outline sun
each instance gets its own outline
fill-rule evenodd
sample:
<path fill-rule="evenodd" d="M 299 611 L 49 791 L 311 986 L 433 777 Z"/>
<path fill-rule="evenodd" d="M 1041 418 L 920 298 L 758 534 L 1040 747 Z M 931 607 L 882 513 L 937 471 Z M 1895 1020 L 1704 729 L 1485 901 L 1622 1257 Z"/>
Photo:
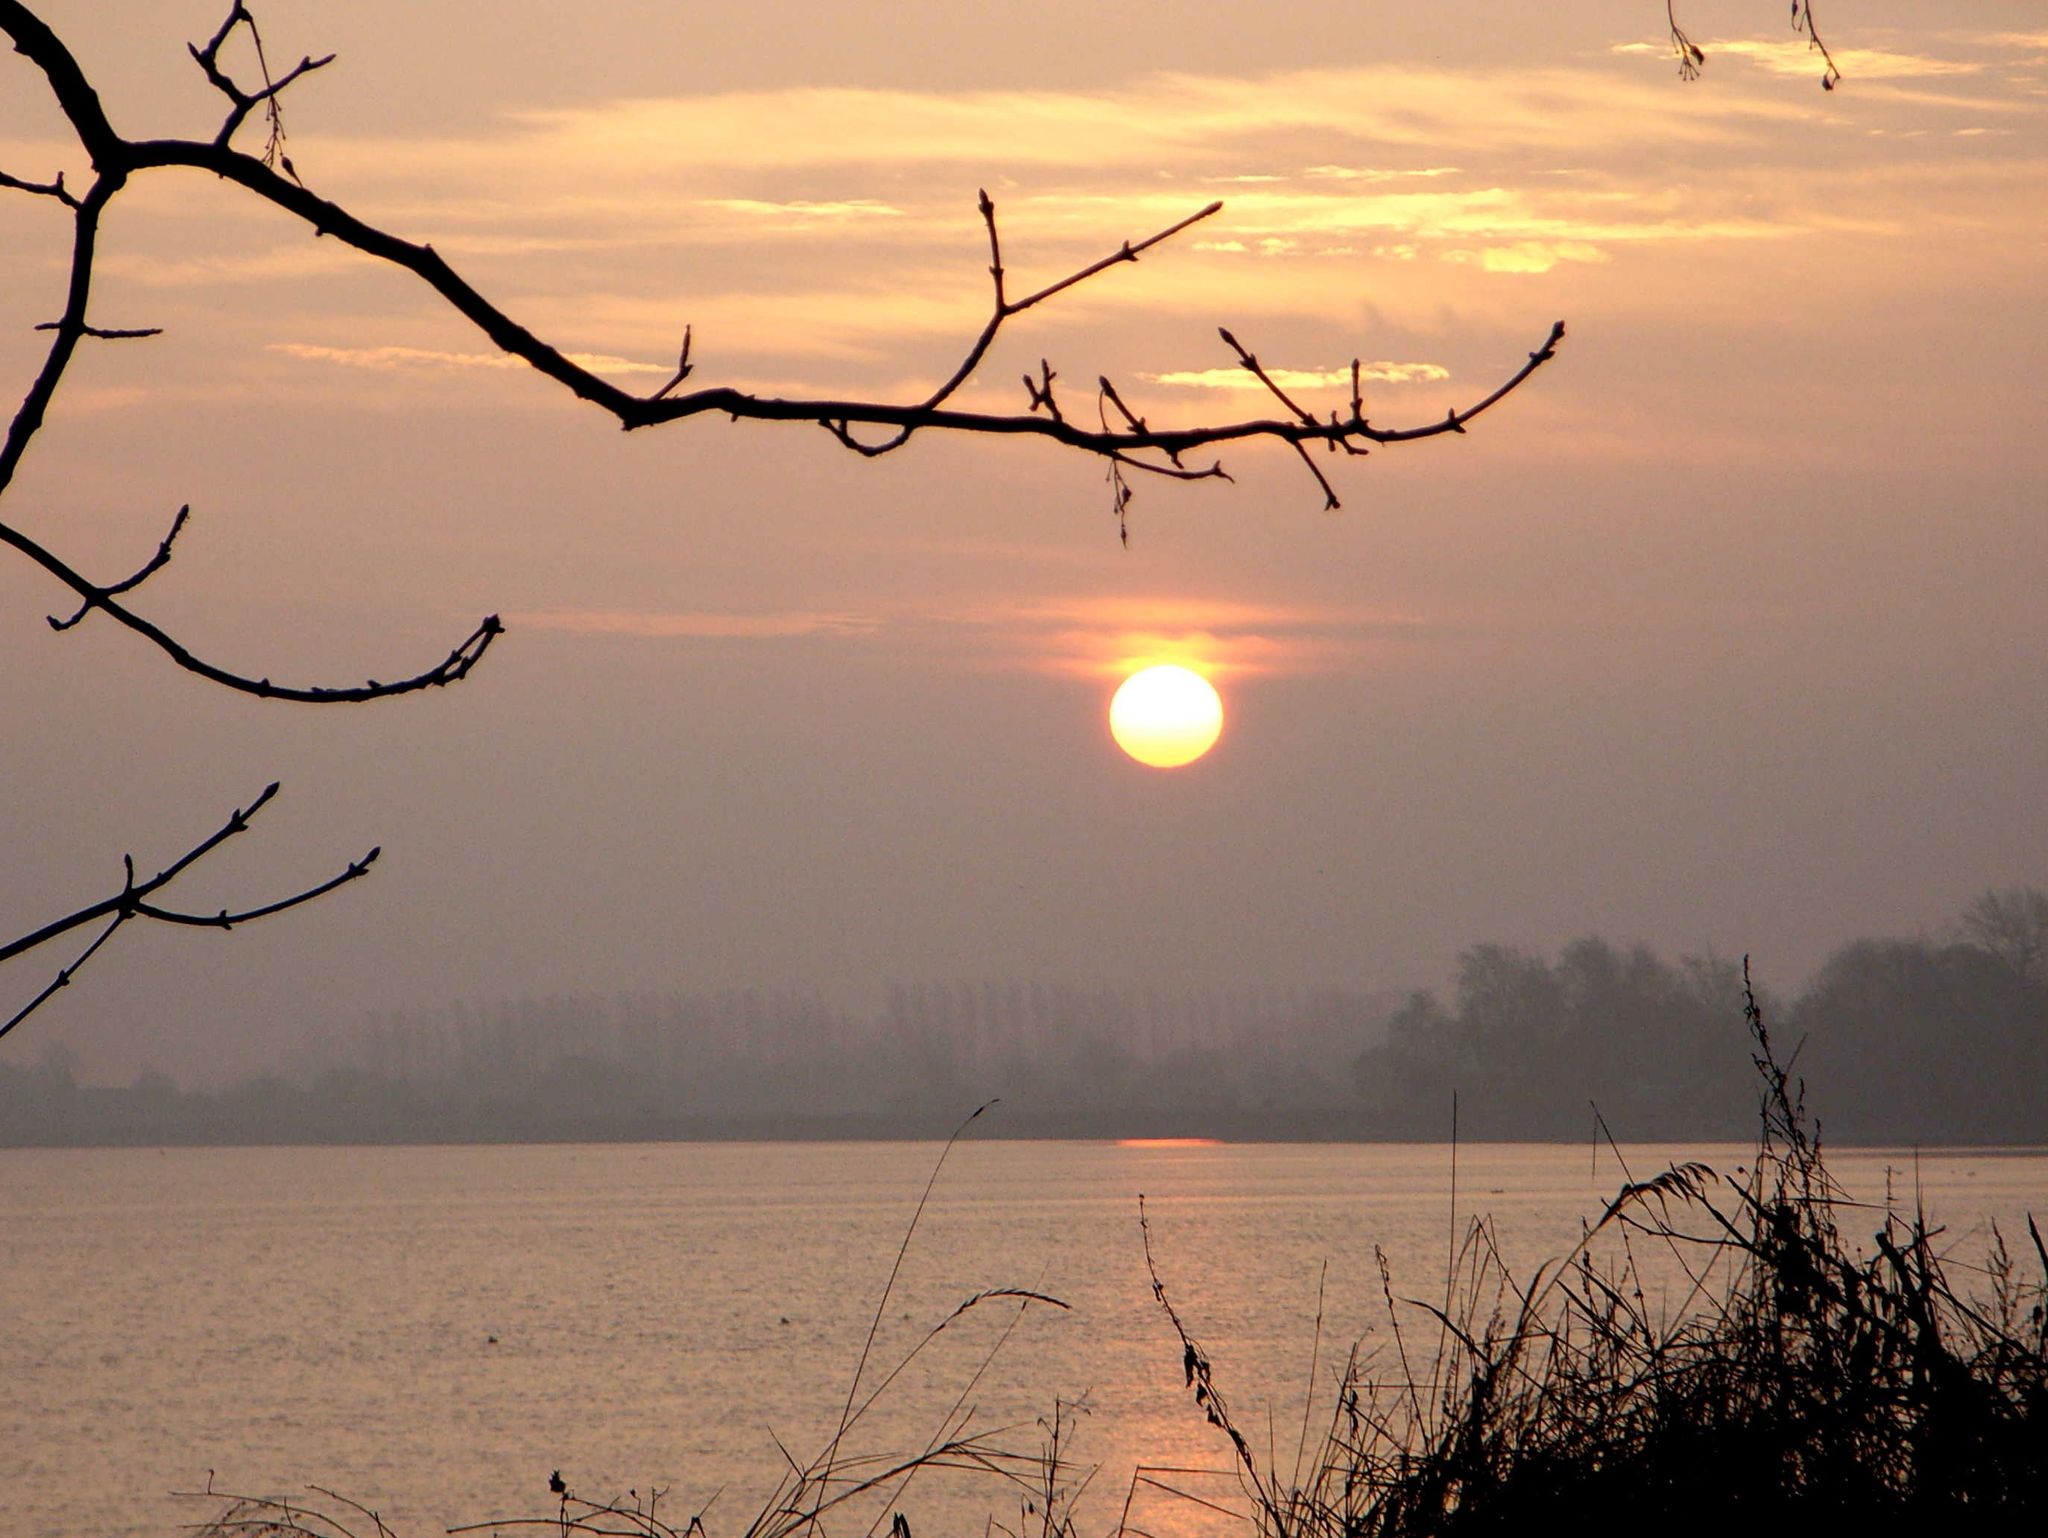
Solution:
<path fill-rule="evenodd" d="M 1188 668 L 1173 664 L 1160 664 L 1141 669 L 1127 677 L 1112 698 L 1109 715 L 1110 730 L 1117 744 L 1134 760 L 1155 768 L 1174 768 L 1190 763 L 1208 752 L 1219 738 L 1223 723 L 1223 707 L 1218 693 L 1206 678 Z"/>

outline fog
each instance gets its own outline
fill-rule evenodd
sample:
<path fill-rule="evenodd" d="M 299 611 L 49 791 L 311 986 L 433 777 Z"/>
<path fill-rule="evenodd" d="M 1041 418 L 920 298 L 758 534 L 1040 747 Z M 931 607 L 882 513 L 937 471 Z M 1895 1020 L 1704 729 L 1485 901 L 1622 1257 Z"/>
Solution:
<path fill-rule="evenodd" d="M 627 435 L 535 377 L 474 362 L 489 346 L 422 289 L 192 176 L 139 183 L 110 219 L 95 318 L 166 334 L 85 352 L 6 496 L 3 514 L 106 580 L 143 562 L 183 502 L 194 520 L 137 604 L 194 646 L 250 673 L 315 682 L 393 677 L 433 661 L 489 612 L 509 633 L 460 686 L 364 707 L 293 707 L 225 695 L 98 619 L 55 634 L 67 594 L 10 552 L 0 570 L 0 936 L 24 933 L 174 859 L 275 778 L 281 796 L 178 890 L 193 912 L 268 901 L 382 847 L 372 875 L 301 910 L 224 934 L 129 927 L 0 1050 L 24 1074 L 61 1046 L 79 1083 L 124 1086 L 151 1065 L 193 1088 L 323 1061 L 365 1066 L 394 1023 L 518 1012 L 520 1000 L 791 998 L 906 1055 L 891 989 L 1013 987 L 1113 998 L 1346 999 L 1355 1046 L 1289 1052 L 1320 1076 L 1231 1092 L 1362 1115 L 1352 1060 L 1418 987 L 1455 1020 L 1462 954 L 1482 940 L 1550 959 L 1581 936 L 1647 937 L 1664 957 L 1749 954 L 1775 997 L 1803 997 L 1854 935 L 1941 944 L 1970 896 L 2048 872 L 2042 393 L 2043 110 L 2031 6 L 1988 6 L 1937 34 L 1916 7 L 1859 8 L 1842 90 L 1823 94 L 1771 14 L 1699 17 L 1708 74 L 1682 85 L 1660 48 L 1662 10 L 1633 1 L 1545 15 L 1537 37 L 1469 7 L 1305 7 L 1287 29 L 1241 7 L 1049 7 L 1026 26 L 936 6 L 913 28 L 839 6 L 818 26 L 661 7 L 493 6 L 489 39 L 453 36 L 443 7 L 299 5 L 265 23 L 276 56 L 340 52 L 288 105 L 289 148 L 306 183 L 441 251 L 539 332 L 662 375 L 689 323 L 703 380 L 916 399 L 944 377 L 987 313 L 986 252 L 973 198 L 990 187 L 1018 282 L 1048 281 L 1220 196 L 1216 221 L 1038 312 L 997 347 L 966 401 L 1022 410 L 1016 377 L 1046 356 L 1076 393 L 1104 372 L 1161 421 L 1266 412 L 1259 393 L 1163 379 L 1228 366 L 1222 323 L 1278 368 L 1341 372 L 1354 355 L 1418 370 L 1370 391 L 1375 422 L 1424 423 L 1484 396 L 1564 317 L 1560 356 L 1467 434 L 1329 463 L 1340 512 L 1285 450 L 1230 452 L 1231 484 L 1140 483 L 1123 548 L 1099 463 L 1047 447 L 929 436 L 871 463 L 812 427 L 697 422 Z M 125 133 L 199 131 L 212 107 L 181 45 L 219 24 L 214 5 L 52 5 Z M 1200 763 L 1162 774 L 1122 758 L 1103 719 L 1119 666 L 1154 650 L 1198 659 L 1225 696 L 1223 739 Z M 0 372 L 26 387 L 64 283 L 63 210 L 11 193 L 0 222 Z M 0 166 L 22 177 L 85 171 L 35 72 L 12 56 L 0 66 Z M 84 935 L 0 972 L 7 1015 L 73 958 Z M 1151 1062 L 1138 1008 L 1059 1044 Z M 902 1102 L 926 1131 L 984 1093 L 973 1075 Z M 634 1069 L 677 1117 L 712 1112 Z M 1548 1129 L 1547 1110 L 1518 1105 L 1501 1132 Z M 842 1112 L 875 1108 L 880 1063 Z"/>

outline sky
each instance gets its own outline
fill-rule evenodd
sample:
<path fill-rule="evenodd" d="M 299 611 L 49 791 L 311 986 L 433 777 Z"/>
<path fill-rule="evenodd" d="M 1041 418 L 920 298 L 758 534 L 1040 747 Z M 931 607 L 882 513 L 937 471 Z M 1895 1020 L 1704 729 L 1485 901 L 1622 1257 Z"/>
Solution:
<path fill-rule="evenodd" d="M 0 560 L 0 935 L 25 931 L 176 855 L 274 778 L 281 797 L 179 890 L 202 911 L 292 890 L 381 845 L 373 876 L 298 913 L 223 935 L 127 931 L 0 1052 L 26 1062 L 59 1042 L 111 1082 L 152 1064 L 198 1082 L 282 1062 L 385 1011 L 524 996 L 776 987 L 868 1010 L 895 981 L 1017 979 L 1166 987 L 1432 987 L 1480 939 L 1546 949 L 1590 932 L 1681 953 L 1747 954 L 1786 993 L 1850 936 L 1936 933 L 1983 887 L 2046 880 L 2048 467 L 2048 32 L 2037 4 L 1824 6 L 1840 88 L 1769 2 L 1682 6 L 1708 66 L 1682 83 L 1652 0 L 1553 6 L 1211 3 L 558 5 L 308 1 L 260 8 L 272 64 L 336 53 L 285 97 L 286 147 L 308 187 L 441 254 L 526 326 L 630 389 L 659 388 L 689 327 L 696 384 L 911 400 L 948 375 L 988 313 L 979 188 L 994 198 L 1013 284 L 1044 284 L 1220 199 L 1214 218 L 1011 322 L 961 400 L 1016 411 L 1043 357 L 1081 410 L 1099 374 L 1155 423 L 1269 414 L 1216 332 L 1226 325 L 1318 409 L 1346 405 L 1356 357 L 1376 424 L 1418 425 L 1482 398 L 1564 319 L 1559 356 L 1467 433 L 1330 461 L 1338 512 L 1284 447 L 1231 448 L 1231 483 L 1139 483 L 1123 548 L 1100 463 L 1051 445 L 926 434 L 882 461 L 853 457 L 816 427 L 699 419 L 632 434 L 506 359 L 424 287 L 199 174 L 143 175 L 109 212 L 92 318 L 165 335 L 87 349 L 0 513 L 105 578 L 140 565 L 182 503 L 193 521 L 136 606 L 225 666 L 313 683 L 388 678 L 427 667 L 490 612 L 509 633 L 460 687 L 367 706 L 292 707 L 225 694 L 103 621 L 51 632 L 65 595 L 22 558 Z M 219 107 L 183 48 L 218 26 L 220 4 L 77 2 L 46 7 L 124 134 L 211 136 Z M 1218 748 L 1184 770 L 1142 769 L 1110 742 L 1106 705 L 1123 671 L 1159 659 L 1200 666 L 1225 697 Z M 0 199 L 0 373 L 25 389 L 61 301 L 68 231 L 54 203 Z M 35 71 L 0 58 L 0 171 L 88 174 Z M 5 972 L 8 1011 L 69 957 L 57 952 Z"/>

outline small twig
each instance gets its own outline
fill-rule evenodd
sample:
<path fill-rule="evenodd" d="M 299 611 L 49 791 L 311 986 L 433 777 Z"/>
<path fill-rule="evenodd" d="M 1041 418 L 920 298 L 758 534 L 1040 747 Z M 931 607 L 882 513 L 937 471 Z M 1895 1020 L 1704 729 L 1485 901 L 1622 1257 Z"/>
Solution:
<path fill-rule="evenodd" d="M 1030 402 L 1029 408 L 1033 413 L 1043 408 L 1054 421 L 1065 421 L 1053 394 L 1053 381 L 1059 376 L 1050 369 L 1048 360 L 1041 358 L 1040 377 L 1036 382 L 1028 375 L 1021 376 Z"/>
<path fill-rule="evenodd" d="M 0 188 L 6 188 L 54 198 L 75 211 L 80 207 L 79 200 L 67 190 L 61 171 L 50 183 L 34 183 L 0 172 Z"/>
<path fill-rule="evenodd" d="M 131 328 L 104 328 L 82 323 L 69 327 L 79 336 L 103 340 L 143 339 L 163 335 L 163 327 Z M 68 324 L 63 321 L 37 323 L 33 328 L 36 332 L 52 332 L 65 330 Z"/>
<path fill-rule="evenodd" d="M 1706 62 L 1706 56 L 1680 25 L 1675 14 L 1675 0 L 1667 0 L 1667 20 L 1671 45 L 1676 55 L 1681 79 L 1688 81 L 1697 79 Z"/>
<path fill-rule="evenodd" d="M 1114 386 L 1106 376 L 1098 376 L 1098 386 L 1101 397 L 1120 414 L 1132 434 L 1141 436 L 1149 432 L 1145 420 L 1132 412 L 1119 395 Z"/>
<path fill-rule="evenodd" d="M 1324 511 L 1333 511 L 1341 509 L 1341 503 L 1330 481 L 1315 463 L 1302 443 L 1296 439 L 1291 446 L 1315 479 L 1323 491 L 1325 499 Z"/>
<path fill-rule="evenodd" d="M 278 166 L 297 183 L 298 177 L 283 149 L 286 136 L 278 101 L 280 94 L 302 76 L 334 62 L 333 53 L 317 59 L 307 56 L 280 78 L 272 79 L 259 27 L 242 0 L 235 0 L 227 18 L 206 45 L 188 45 L 188 50 L 211 84 L 230 100 L 230 110 L 212 142 L 225 149 L 250 112 L 259 105 L 264 106 L 270 132 L 261 161 L 267 166 Z M 244 90 L 218 66 L 219 51 L 237 26 L 247 26 L 264 85 L 253 93 Z"/>
<path fill-rule="evenodd" d="M 660 400 L 668 395 L 690 376 L 693 369 L 690 359 L 692 339 L 692 327 L 686 323 L 685 335 L 680 350 L 676 372 L 668 381 L 650 396 L 649 400 Z"/>
<path fill-rule="evenodd" d="M 73 977 L 118 930 L 127 918 L 127 914 L 118 914 L 111 920 L 103 931 L 67 966 L 59 970 L 52 981 L 0 1026 L 0 1038 L 4 1036 L 36 1011 L 60 990 L 69 985 Z"/>
<path fill-rule="evenodd" d="M 1158 232 L 1135 243 L 1127 241 L 1118 251 L 1010 305 L 1008 314 L 1019 313 L 1115 265 L 1137 261 L 1139 253 L 1165 241 L 1221 211 L 1224 205 L 1221 201 L 1213 201 L 1203 208 Z"/>
<path fill-rule="evenodd" d="M 238 924 L 274 915 L 313 900 L 368 873 L 370 867 L 381 853 L 381 847 L 374 847 L 361 860 L 351 863 L 340 873 L 320 884 L 282 899 L 253 908 L 232 912 L 224 908 L 211 915 L 192 914 L 163 909 L 150 904 L 138 902 L 131 909 L 135 915 L 174 925 L 226 929 Z"/>
<path fill-rule="evenodd" d="M 1833 91 L 1842 78 L 1842 74 L 1816 27 L 1811 0 L 1791 0 L 1791 23 L 1795 31 L 1803 31 L 1809 41 L 1809 49 L 1819 51 L 1824 61 L 1824 68 L 1820 83 L 1825 91 Z"/>
<path fill-rule="evenodd" d="M 1241 366 L 1253 374 L 1293 414 L 1309 427 L 1317 429 L 1320 425 L 1316 417 L 1290 398 L 1262 367 L 1255 356 L 1243 347 L 1228 329 L 1219 327 L 1219 335 L 1237 356 Z M 1354 371 L 1354 399 L 1357 391 L 1357 379 Z"/>
<path fill-rule="evenodd" d="M 131 576 L 101 590 L 107 597 L 130 591 L 167 564 L 171 558 L 174 543 L 189 518 L 191 507 L 187 504 L 180 507 L 167 534 L 152 557 Z M 91 610 L 93 605 L 89 599 L 68 619 L 60 620 L 53 615 L 45 617 L 52 629 L 60 632 L 76 626 Z"/>
<path fill-rule="evenodd" d="M 1111 452 L 1104 456 L 1114 463 L 1150 474 L 1181 481 L 1216 479 L 1233 482 L 1235 478 L 1227 473 L 1219 461 L 1200 469 L 1190 469 L 1177 463 L 1161 464 L 1141 459 L 1119 452 Z"/>

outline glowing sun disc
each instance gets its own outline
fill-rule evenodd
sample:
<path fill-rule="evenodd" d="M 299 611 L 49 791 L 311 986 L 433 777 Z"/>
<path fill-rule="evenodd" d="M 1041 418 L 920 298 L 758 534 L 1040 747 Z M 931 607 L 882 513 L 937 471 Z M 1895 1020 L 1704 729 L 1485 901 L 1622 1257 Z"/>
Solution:
<path fill-rule="evenodd" d="M 1109 716 L 1111 734 L 1124 752 L 1139 763 L 1158 768 L 1173 768 L 1192 762 L 1210 750 L 1220 735 L 1223 722 L 1222 702 L 1213 686 L 1199 674 L 1179 665 L 1161 664 L 1139 670 L 1126 679 L 1112 698 Z"/>

